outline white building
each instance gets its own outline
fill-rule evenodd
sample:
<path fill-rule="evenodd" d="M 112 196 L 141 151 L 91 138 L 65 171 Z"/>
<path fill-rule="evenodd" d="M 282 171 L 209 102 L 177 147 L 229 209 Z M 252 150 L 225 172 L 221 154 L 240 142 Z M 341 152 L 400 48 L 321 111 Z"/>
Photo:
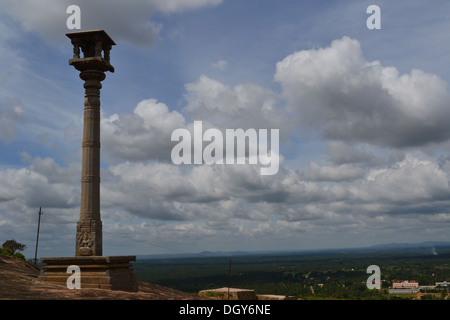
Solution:
<path fill-rule="evenodd" d="M 392 294 L 398 293 L 402 294 L 409 293 L 418 293 L 419 287 L 419 286 L 418 282 L 413 280 L 409 281 L 407 280 L 403 280 L 405 281 L 393 281 L 393 283 L 392 288 L 389 289 L 389 293 Z"/>
<path fill-rule="evenodd" d="M 418 289 L 419 287 L 419 283 L 413 280 L 410 281 L 406 280 L 404 281 L 394 281 L 393 284 L 392 288 L 395 289 Z"/>

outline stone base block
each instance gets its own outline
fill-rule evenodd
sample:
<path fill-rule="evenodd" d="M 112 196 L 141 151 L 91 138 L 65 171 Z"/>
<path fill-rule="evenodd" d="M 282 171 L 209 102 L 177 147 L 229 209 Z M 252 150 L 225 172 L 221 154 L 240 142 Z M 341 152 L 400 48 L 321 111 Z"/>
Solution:
<path fill-rule="evenodd" d="M 67 273 L 68 267 L 74 265 L 80 268 L 81 289 L 86 288 L 95 288 L 115 290 L 130 291 L 134 292 L 138 290 L 135 273 L 130 261 L 136 261 L 136 256 L 78 256 L 76 257 L 60 257 L 40 258 L 43 265 L 38 281 L 47 281 L 66 285 L 71 273 Z"/>

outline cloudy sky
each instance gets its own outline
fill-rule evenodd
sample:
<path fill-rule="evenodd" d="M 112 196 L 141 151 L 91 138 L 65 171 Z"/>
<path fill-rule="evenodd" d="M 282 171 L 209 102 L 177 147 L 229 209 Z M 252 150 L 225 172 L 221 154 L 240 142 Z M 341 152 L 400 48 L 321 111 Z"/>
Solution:
<path fill-rule="evenodd" d="M 74 256 L 76 223 L 79 219 L 83 104 L 83 84 L 74 68 L 67 64 L 73 53 L 66 24 L 68 5 L 78 5 L 81 10 L 81 30 L 105 29 L 117 44 L 110 54 L 116 73 L 108 73 L 101 92 L 102 112 L 102 159 L 101 208 L 105 255 L 197 252 L 205 250 L 277 250 L 354 247 L 393 242 L 450 241 L 450 98 L 448 86 L 450 79 L 450 3 L 445 0 L 378 1 L 272 0 L 156 0 L 110 1 L 66 0 L 0 0 L 0 243 L 11 238 L 27 245 L 26 256 L 33 259 L 39 206 L 43 208 L 38 256 Z M 171 160 L 171 132 L 178 128 L 191 128 L 196 119 L 212 129 L 280 129 L 280 169 L 276 175 L 262 176 L 257 165 L 174 165 Z M 381 29 L 369 30 L 366 25 L 368 7 L 374 3 L 381 8 Z"/>

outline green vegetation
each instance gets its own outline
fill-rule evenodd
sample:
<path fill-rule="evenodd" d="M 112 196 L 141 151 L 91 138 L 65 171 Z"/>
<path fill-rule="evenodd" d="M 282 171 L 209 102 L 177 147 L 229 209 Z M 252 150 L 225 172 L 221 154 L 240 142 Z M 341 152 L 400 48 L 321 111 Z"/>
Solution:
<path fill-rule="evenodd" d="M 429 251 L 413 250 L 386 250 L 366 252 L 354 250 L 272 255 L 252 255 L 231 257 L 232 262 L 231 277 L 228 279 L 230 257 L 138 260 L 134 265 L 138 281 L 150 282 L 196 294 L 199 290 L 227 287 L 230 280 L 230 287 L 250 289 L 254 289 L 257 294 L 274 294 L 297 297 L 305 299 L 418 299 L 418 294 L 389 294 L 388 289 L 394 280 L 416 280 L 421 285 L 433 285 L 438 282 L 450 279 L 450 247 L 440 249 L 439 255 L 432 255 Z M 381 268 L 381 290 L 369 290 L 366 286 L 366 280 L 371 275 L 366 273 L 367 267 L 374 264 Z M 420 297 L 424 299 L 442 299 L 447 297 L 447 293 L 440 292 Z"/>
<path fill-rule="evenodd" d="M 18 251 L 22 251 L 26 249 L 26 245 L 18 243 L 18 242 L 12 239 L 13 240 L 9 240 L 5 241 L 2 245 L 2 248 L 0 248 L 0 254 L 11 256 L 25 260 L 25 256 L 19 252 L 15 252 Z"/>

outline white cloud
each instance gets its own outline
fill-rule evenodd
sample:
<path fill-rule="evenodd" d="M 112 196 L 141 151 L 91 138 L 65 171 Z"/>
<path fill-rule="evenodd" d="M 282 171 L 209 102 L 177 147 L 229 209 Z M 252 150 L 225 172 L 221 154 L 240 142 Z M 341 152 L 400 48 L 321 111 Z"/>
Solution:
<path fill-rule="evenodd" d="M 154 219 L 171 220 L 184 220 L 209 219 L 210 221 L 227 219 L 237 215 L 246 217 L 253 214 L 252 210 L 242 210 L 242 204 L 249 202 L 256 203 L 260 201 L 280 201 L 276 198 L 282 196 L 283 190 L 279 190 L 280 186 L 274 185 L 272 180 L 261 176 L 257 168 L 242 165 L 232 166 L 221 165 L 213 166 L 206 165 L 196 166 L 187 170 L 183 167 L 167 164 L 146 162 L 148 163 L 133 163 L 121 164 L 111 167 L 109 173 L 102 178 L 102 200 L 107 207 L 119 207 L 137 216 Z"/>
<path fill-rule="evenodd" d="M 235 239 L 267 239 L 285 241 L 298 238 L 311 239 L 318 234 L 329 240 L 337 236 L 359 236 L 376 233 L 392 237 L 401 227 L 419 231 L 423 223 L 441 228 L 450 221 L 448 216 L 450 188 L 448 184 L 450 173 L 431 161 L 411 155 L 391 166 L 370 170 L 365 177 L 359 176 L 360 172 L 347 165 L 340 167 L 324 167 L 313 165 L 312 170 L 317 181 L 303 179 L 301 173 L 282 167 L 279 174 L 271 177 L 261 176 L 258 169 L 250 166 L 205 165 L 186 168 L 165 163 L 145 162 L 121 163 L 102 170 L 102 215 L 105 237 L 109 239 L 108 246 L 115 246 L 118 231 L 127 243 L 137 240 L 135 249 L 154 243 L 164 244 L 167 240 L 177 247 L 183 244 L 177 240 L 182 238 L 191 243 L 207 239 L 218 241 L 231 236 Z M 34 234 L 36 210 L 42 205 L 45 212 L 46 238 L 44 242 L 51 247 L 51 242 L 58 238 L 68 248 L 72 248 L 76 221 L 79 216 L 79 179 L 81 172 L 79 163 L 63 168 L 50 158 L 33 158 L 23 153 L 23 158 L 30 166 L 20 169 L 9 169 L 0 171 L 0 202 L 1 218 L 0 233 L 7 235 L 23 232 L 10 226 L 18 226 Z M 30 236 L 24 236 L 29 241 L 34 241 Z"/>
<path fill-rule="evenodd" d="M 219 128 L 264 128 L 268 129 L 275 128 L 286 128 L 286 114 L 278 106 L 279 101 L 277 96 L 273 91 L 250 82 L 240 84 L 234 87 L 229 87 L 221 82 L 203 75 L 195 82 L 186 84 L 186 92 L 185 96 L 187 104 L 184 110 L 191 118 L 198 120 L 206 120 L 210 123 Z"/>
<path fill-rule="evenodd" d="M 185 10 L 189 10 L 196 9 L 202 7 L 209 6 L 213 6 L 221 4 L 224 0 L 154 0 L 150 1 L 155 7 L 157 11 L 168 13 L 180 12 Z"/>
<path fill-rule="evenodd" d="M 432 142 L 442 142 L 450 137 L 450 110 L 448 106 L 450 101 L 445 82 L 437 76 L 413 69 L 410 74 L 400 75 L 394 67 L 383 67 L 378 61 L 368 62 L 364 58 L 358 41 L 347 37 L 334 41 L 326 48 L 299 51 L 288 56 L 278 63 L 275 78 L 281 85 L 290 110 L 297 113 L 297 120 L 304 128 L 320 130 L 327 139 L 347 141 L 365 142 L 380 146 L 398 147 L 423 145 Z"/>
<path fill-rule="evenodd" d="M 335 167 L 325 166 L 321 166 L 315 162 L 310 162 L 310 171 L 305 174 L 305 178 L 317 181 L 336 181 L 334 182 L 353 180 L 364 177 L 365 173 L 361 169 L 357 169 L 345 164 Z"/>
<path fill-rule="evenodd" d="M 108 159 L 113 161 L 122 160 L 136 161 L 156 159 L 166 161 L 170 160 L 170 156 L 173 145 L 171 138 L 172 131 L 177 128 L 186 126 L 184 117 L 176 111 L 170 111 L 165 104 L 158 102 L 154 99 L 148 99 L 140 102 L 136 107 L 132 115 L 128 114 L 114 114 L 102 120 L 101 126 L 102 142 L 104 154 Z"/>
<path fill-rule="evenodd" d="M 431 205 L 434 201 L 437 205 L 439 201 L 448 199 L 450 194 L 449 177 L 438 165 L 428 160 L 422 160 L 408 153 L 405 159 L 388 168 L 371 169 L 366 178 L 366 179 L 357 184 L 353 185 L 350 190 L 355 198 L 359 201 L 390 204 L 405 203 L 409 205 L 415 205 L 420 204 L 424 201 L 430 201 Z"/>
<path fill-rule="evenodd" d="M 38 2 L 31 0 L 16 1 L 12 0 L 0 0 L 2 10 L 20 22 L 25 30 L 39 33 L 48 41 L 53 43 L 72 30 L 67 30 L 66 21 L 69 16 L 66 12 L 68 5 L 76 5 L 80 7 L 81 13 L 81 30 L 98 29 L 105 29 L 115 41 L 124 41 L 139 46 L 147 46 L 153 44 L 159 36 L 162 25 L 150 19 L 156 13 L 171 14 L 220 4 L 223 0 L 134 0 L 125 2 L 117 0 L 103 2 L 84 0 L 50 0 Z"/>
<path fill-rule="evenodd" d="M 63 168 L 56 164 L 54 160 L 49 158 L 35 158 L 33 159 L 26 154 L 22 156 L 30 162 L 30 166 L 20 169 L 9 169 L 4 171 L 0 171 L 0 181 L 2 181 L 2 188 L 0 192 L 0 199 L 4 199 L 4 201 L 17 201 L 23 203 L 30 208 L 35 208 L 41 206 L 49 208 L 71 208 L 79 205 L 79 191 L 80 187 L 75 183 L 79 181 L 81 171 L 79 166 L 73 165 L 67 168 Z"/>

